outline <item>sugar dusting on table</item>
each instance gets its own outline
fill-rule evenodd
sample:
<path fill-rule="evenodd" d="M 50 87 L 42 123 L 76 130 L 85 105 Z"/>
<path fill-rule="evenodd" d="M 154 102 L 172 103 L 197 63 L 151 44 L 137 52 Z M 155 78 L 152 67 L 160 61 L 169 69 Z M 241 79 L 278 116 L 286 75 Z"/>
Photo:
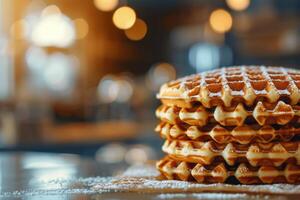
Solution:
<path fill-rule="evenodd" d="M 99 194 L 119 192 L 132 192 L 152 194 L 157 194 L 156 199 L 179 199 L 182 197 L 192 199 L 245 199 L 244 196 L 249 197 L 249 194 L 275 194 L 277 195 L 272 197 L 279 197 L 278 194 L 295 194 L 300 195 L 300 185 L 281 184 L 267 185 L 241 185 L 219 184 L 202 184 L 173 180 L 159 180 L 156 178 L 159 174 L 153 165 L 136 165 L 131 167 L 122 174 L 124 175 L 113 177 L 91 177 L 75 179 L 57 180 L 56 179 L 50 180 L 47 183 L 43 182 L 40 188 L 31 189 L 25 188 L 19 191 L 0 191 L 0 197 L 25 196 L 57 194 Z M 42 187 L 46 185 L 48 187 Z"/>
<path fill-rule="evenodd" d="M 184 198 L 195 199 L 244 199 L 248 197 L 250 196 L 244 193 L 233 194 L 219 193 L 187 193 L 189 194 L 181 193 L 168 193 L 166 194 L 159 194 L 156 199 L 180 199 Z M 265 196 L 267 197 L 263 199 L 268 199 L 269 196 Z"/>
<path fill-rule="evenodd" d="M 283 184 L 261 185 L 244 185 L 218 184 L 205 184 L 193 183 L 184 181 L 170 180 L 161 180 L 155 179 L 159 174 L 153 165 L 137 165 L 129 168 L 125 171 L 123 175 L 119 177 L 114 177 L 112 181 L 101 184 L 95 185 L 94 189 L 99 191 L 104 189 L 107 191 L 137 192 L 148 193 L 183 193 L 190 192 L 188 193 L 199 192 L 208 192 L 221 193 L 219 192 L 228 193 L 236 193 L 241 194 L 241 193 L 264 194 L 300 194 L 300 185 Z"/>
<path fill-rule="evenodd" d="M 124 177 L 155 177 L 159 175 L 159 173 L 153 165 L 149 164 L 138 164 L 130 167 L 121 175 Z"/>

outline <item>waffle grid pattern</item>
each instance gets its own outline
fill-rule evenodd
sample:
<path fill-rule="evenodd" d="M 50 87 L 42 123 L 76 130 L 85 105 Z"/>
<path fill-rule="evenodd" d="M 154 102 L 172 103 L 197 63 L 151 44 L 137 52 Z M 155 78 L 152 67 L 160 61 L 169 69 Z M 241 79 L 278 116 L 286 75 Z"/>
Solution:
<path fill-rule="evenodd" d="M 155 113 L 160 122 L 155 129 L 165 141 L 162 147 L 163 152 L 168 155 L 157 163 L 157 168 L 165 178 L 204 183 L 234 183 L 238 181 L 243 184 L 278 183 L 300 183 L 300 70 L 296 70 L 280 67 L 252 66 L 234 66 L 187 76 L 165 84 L 161 87 L 157 97 L 161 100 L 162 104 Z"/>
<path fill-rule="evenodd" d="M 182 78 L 163 85 L 157 97 L 160 99 L 168 99 L 199 102 L 205 107 L 210 108 L 215 106 L 222 105 L 229 107 L 235 102 L 242 102 L 248 105 L 252 105 L 259 100 L 262 100 L 273 103 L 278 101 L 281 99 L 287 99 L 293 105 L 297 104 L 300 99 L 300 71 L 280 67 L 275 67 L 255 66 L 247 67 L 243 66 L 241 67 L 237 67 L 223 68 L 208 72 L 193 75 Z"/>
<path fill-rule="evenodd" d="M 285 163 L 289 160 L 300 164 L 300 149 L 299 142 L 281 142 L 265 144 L 260 143 L 256 143 L 245 145 L 230 143 L 222 145 L 211 141 L 207 142 L 194 141 L 174 140 L 166 140 L 163 145 L 162 150 L 170 156 L 179 160 L 189 160 L 192 162 L 196 162 L 204 165 L 208 165 L 213 163 L 217 159 L 224 159 L 228 165 L 232 166 L 239 162 L 243 162 L 247 161 L 253 166 L 260 166 L 264 165 L 273 166 L 279 166 Z"/>
<path fill-rule="evenodd" d="M 180 123 L 186 123 L 190 125 L 204 126 L 210 123 L 217 122 L 224 126 L 239 126 L 243 125 L 246 119 L 249 118 L 254 119 L 259 125 L 274 124 L 284 125 L 294 120 L 299 119 L 300 115 L 300 106 L 292 106 L 282 101 L 280 101 L 272 105 L 265 105 L 261 102 L 257 103 L 253 110 L 247 110 L 243 104 L 239 104 L 235 107 L 225 109 L 221 106 L 217 106 L 213 111 L 208 111 L 202 106 L 195 107 L 191 109 L 162 105 L 156 110 L 156 116 L 163 121 L 168 122 L 172 124 Z"/>
<path fill-rule="evenodd" d="M 227 181 L 229 177 L 235 177 L 240 183 L 245 184 L 257 184 L 262 183 L 266 184 L 279 183 L 291 183 L 295 184 L 300 182 L 300 165 L 287 164 L 284 168 L 280 168 L 265 166 L 254 168 L 246 164 L 240 164 L 234 169 L 229 170 L 225 167 L 224 163 L 220 163 L 212 167 L 208 168 L 200 164 L 194 164 L 186 162 L 175 161 L 167 157 L 157 163 L 157 168 L 165 178 L 172 180 L 193 181 L 200 183 L 223 183 Z"/>
<path fill-rule="evenodd" d="M 205 130 L 201 130 L 201 127 L 193 126 L 189 126 L 188 128 L 184 128 L 177 125 L 173 125 L 166 123 L 160 123 L 155 129 L 156 132 L 159 132 L 162 137 L 166 139 L 178 139 L 198 141 L 205 141 L 212 140 L 220 144 L 226 144 L 232 142 L 236 142 L 240 144 L 248 144 L 252 142 L 266 143 L 270 143 L 272 141 L 282 141 L 287 142 L 291 140 L 296 136 L 300 135 L 300 128 L 296 128 L 290 125 L 285 126 L 278 129 L 273 128 L 272 126 L 266 125 L 262 127 L 258 127 L 245 125 L 228 129 L 219 125 L 215 125 L 207 131 Z"/>

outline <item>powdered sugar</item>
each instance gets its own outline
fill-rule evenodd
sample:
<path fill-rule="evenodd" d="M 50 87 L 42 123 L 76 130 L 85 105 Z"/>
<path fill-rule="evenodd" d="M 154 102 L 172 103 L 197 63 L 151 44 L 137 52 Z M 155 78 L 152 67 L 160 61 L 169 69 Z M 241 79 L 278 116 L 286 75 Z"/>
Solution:
<path fill-rule="evenodd" d="M 49 184 L 58 184 L 60 187 L 50 189 L 26 189 L 18 191 L 7 192 L 1 191 L 0 197 L 12 197 L 40 195 L 46 195 L 85 194 L 98 194 L 102 195 L 117 192 L 129 192 L 146 193 L 154 195 L 155 199 L 179 199 L 183 198 L 192 199 L 256 199 L 255 197 L 261 197 L 261 194 L 276 194 L 276 197 L 281 197 L 277 194 L 289 194 L 300 195 L 300 185 L 281 184 L 267 185 L 257 185 L 253 186 L 249 185 L 210 184 L 200 184 L 182 181 L 172 180 L 160 180 L 155 177 L 159 174 L 153 165 L 136 165 L 129 168 L 122 176 L 112 177 L 91 177 L 75 179 L 61 180 L 53 180 L 49 181 Z M 260 194 L 248 196 L 248 193 L 255 194 Z M 264 195 L 263 198 L 265 199 L 269 197 Z M 275 198 L 271 195 L 271 199 Z"/>
<path fill-rule="evenodd" d="M 222 192 L 229 193 L 236 193 L 240 194 L 242 193 L 265 194 L 300 194 L 300 185 L 283 184 L 263 185 L 241 185 L 219 184 L 201 184 L 188 182 L 184 181 L 170 180 L 159 180 L 155 178 L 159 172 L 156 171 L 154 166 L 147 165 L 143 166 L 135 166 L 130 168 L 125 172 L 123 176 L 119 177 L 114 177 L 108 181 L 97 184 L 93 186 L 93 190 L 98 191 L 112 191 L 129 192 L 152 193 L 183 193 L 187 192 L 192 193 L 207 192 L 218 193 Z"/>
<path fill-rule="evenodd" d="M 246 193 L 238 194 L 234 194 L 216 193 L 191 193 L 187 194 L 181 193 L 177 193 L 171 194 L 173 193 L 169 193 L 165 194 L 161 194 L 157 196 L 157 199 L 180 199 L 184 198 L 207 199 L 243 199 L 247 197 L 249 197 L 249 195 L 245 194 Z"/>
<path fill-rule="evenodd" d="M 139 165 L 134 165 L 128 168 L 122 175 L 122 176 L 133 177 L 155 177 L 159 175 L 159 173 L 153 166 L 148 164 L 149 165 L 145 165 L 137 164 Z"/>

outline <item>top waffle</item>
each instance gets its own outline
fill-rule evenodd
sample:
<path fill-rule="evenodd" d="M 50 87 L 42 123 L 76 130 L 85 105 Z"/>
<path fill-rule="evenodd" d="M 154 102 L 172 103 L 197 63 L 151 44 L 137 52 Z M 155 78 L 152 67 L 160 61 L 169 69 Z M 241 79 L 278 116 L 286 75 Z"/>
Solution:
<path fill-rule="evenodd" d="M 247 67 L 241 66 L 243 67 L 234 67 L 224 68 L 192 75 L 164 84 L 160 89 L 160 91 L 157 97 L 162 100 L 164 104 L 171 105 L 176 105 L 180 107 L 192 107 L 193 103 L 197 102 L 201 103 L 204 107 L 209 108 L 221 105 L 228 107 L 242 102 L 247 105 L 250 106 L 260 100 L 272 103 L 282 100 L 292 105 L 294 105 L 298 103 L 300 99 L 300 70 L 289 69 L 278 67 L 253 66 Z"/>

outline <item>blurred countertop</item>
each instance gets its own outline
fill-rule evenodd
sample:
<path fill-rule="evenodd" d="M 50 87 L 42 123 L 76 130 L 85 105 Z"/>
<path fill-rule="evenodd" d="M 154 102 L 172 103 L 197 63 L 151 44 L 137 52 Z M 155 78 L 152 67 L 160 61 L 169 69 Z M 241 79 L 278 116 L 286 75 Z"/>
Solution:
<path fill-rule="evenodd" d="M 139 132 L 141 130 L 141 126 L 137 122 L 129 121 L 107 121 L 109 122 L 93 123 L 70 123 L 62 125 L 57 125 L 50 128 L 44 135 L 44 141 L 47 141 L 47 143 L 72 143 L 98 141 L 104 142 L 114 140 L 123 140 L 135 137 Z"/>

